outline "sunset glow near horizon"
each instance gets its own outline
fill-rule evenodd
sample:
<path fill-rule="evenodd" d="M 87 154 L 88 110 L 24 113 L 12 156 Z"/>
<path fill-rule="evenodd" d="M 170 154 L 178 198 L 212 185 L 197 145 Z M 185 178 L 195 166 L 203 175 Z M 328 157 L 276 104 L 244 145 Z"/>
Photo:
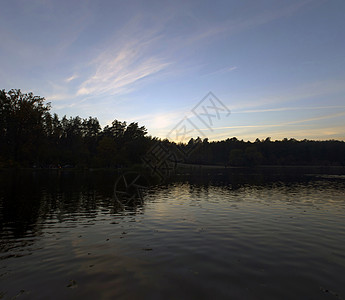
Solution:
<path fill-rule="evenodd" d="M 186 117 L 196 125 L 199 118 L 191 111 L 210 91 L 231 111 L 230 115 L 215 119 L 211 129 L 198 123 L 198 130 L 210 140 L 220 140 L 233 137 L 246 140 L 263 139 L 270 136 L 273 140 L 287 138 L 324 140 L 333 139 L 345 140 L 345 2 L 341 0 L 269 1 L 54 1 L 45 0 L 20 1 L 3 1 L 0 11 L 0 89 L 20 89 L 46 98 L 52 105 L 52 112 L 62 116 L 97 117 L 102 126 L 109 125 L 114 119 L 130 122 L 137 122 L 148 129 L 150 135 L 165 138 L 177 124 Z"/>

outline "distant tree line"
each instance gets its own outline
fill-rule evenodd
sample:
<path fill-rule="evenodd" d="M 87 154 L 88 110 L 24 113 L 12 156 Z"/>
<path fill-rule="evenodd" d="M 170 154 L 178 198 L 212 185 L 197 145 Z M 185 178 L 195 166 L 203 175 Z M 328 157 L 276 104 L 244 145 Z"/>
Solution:
<path fill-rule="evenodd" d="M 209 142 L 205 138 L 201 143 L 199 147 L 193 153 L 188 160 L 189 163 L 204 164 L 214 164 L 219 165 L 223 164 L 231 166 L 245 166 L 268 165 L 340 165 L 345 166 L 345 142 L 334 140 L 323 141 L 303 140 L 299 141 L 294 138 L 272 141 L 269 137 L 263 140 L 256 139 L 254 142 L 239 140 L 235 137 L 221 141 Z"/>
<path fill-rule="evenodd" d="M 44 98 L 28 93 L 23 93 L 19 90 L 0 90 L 0 167 L 91 167 L 122 167 L 141 163 L 141 159 L 155 143 L 161 143 L 167 149 L 174 152 L 177 146 L 185 150 L 191 148 L 195 149 L 188 157 L 184 157 L 183 162 L 197 164 L 238 166 L 273 165 L 345 165 L 345 142 L 333 140 L 327 141 L 318 141 L 287 139 L 279 141 L 272 141 L 268 138 L 252 142 L 240 140 L 234 137 L 222 141 L 210 142 L 206 139 L 192 139 L 186 144 L 175 145 L 175 143 L 148 136 L 146 128 L 135 122 L 129 124 L 116 120 L 102 129 L 97 118 L 64 117 L 60 119 L 57 114 L 50 114 L 50 103 L 46 103 Z"/>

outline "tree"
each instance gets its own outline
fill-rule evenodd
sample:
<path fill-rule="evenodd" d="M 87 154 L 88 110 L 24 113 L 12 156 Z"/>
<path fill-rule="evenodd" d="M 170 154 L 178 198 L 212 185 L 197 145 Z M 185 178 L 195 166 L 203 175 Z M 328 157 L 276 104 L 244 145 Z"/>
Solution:
<path fill-rule="evenodd" d="M 28 164 L 33 160 L 38 161 L 40 152 L 38 148 L 44 135 L 45 128 L 44 118 L 50 109 L 50 103 L 44 104 L 45 99 L 43 97 L 35 96 L 31 93 L 23 93 L 19 90 L 10 90 L 9 92 L 1 91 L 0 96 L 0 107 L 1 129 L 0 129 L 2 149 L 1 154 L 8 160 L 19 161 Z"/>
<path fill-rule="evenodd" d="M 232 149 L 229 155 L 229 164 L 232 166 L 243 166 L 245 163 L 244 154 L 243 150 L 237 149 Z"/>

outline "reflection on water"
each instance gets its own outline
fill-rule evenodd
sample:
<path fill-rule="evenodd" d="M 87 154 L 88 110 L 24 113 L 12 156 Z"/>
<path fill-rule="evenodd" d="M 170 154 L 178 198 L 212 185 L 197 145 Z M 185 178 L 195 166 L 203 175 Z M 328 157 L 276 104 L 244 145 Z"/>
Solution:
<path fill-rule="evenodd" d="M 97 298 L 112 299 L 116 297 L 127 299 L 145 298 L 162 299 L 218 298 L 251 299 L 345 299 L 343 283 L 345 276 L 345 181 L 343 169 L 286 169 L 273 168 L 253 170 L 194 170 L 189 176 L 178 174 L 168 184 L 152 186 L 144 192 L 143 201 L 134 201 L 119 205 L 113 196 L 113 188 L 118 176 L 110 171 L 78 172 L 43 171 L 33 172 L 1 171 L 0 176 L 0 297 L 7 299 L 18 296 L 24 299 L 54 299 Z"/>

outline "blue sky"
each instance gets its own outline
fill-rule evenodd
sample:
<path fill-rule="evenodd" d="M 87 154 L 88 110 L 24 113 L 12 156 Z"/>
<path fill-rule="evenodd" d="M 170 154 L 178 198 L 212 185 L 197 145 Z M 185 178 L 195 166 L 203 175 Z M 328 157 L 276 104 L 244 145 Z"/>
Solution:
<path fill-rule="evenodd" d="M 115 119 L 130 122 L 136 121 L 147 127 L 151 135 L 165 138 L 182 119 L 187 118 L 211 141 L 235 136 L 246 141 L 257 138 L 338 139 L 345 140 L 345 4 L 344 0 L 236 1 L 97 1 L 3 0 L 0 11 L 0 89 L 18 88 L 45 97 L 52 105 L 52 111 L 61 116 L 97 117 L 103 126 Z M 191 110 L 211 91 L 232 113 L 228 116 L 224 113 L 213 119 L 212 127 L 205 126 Z"/>

